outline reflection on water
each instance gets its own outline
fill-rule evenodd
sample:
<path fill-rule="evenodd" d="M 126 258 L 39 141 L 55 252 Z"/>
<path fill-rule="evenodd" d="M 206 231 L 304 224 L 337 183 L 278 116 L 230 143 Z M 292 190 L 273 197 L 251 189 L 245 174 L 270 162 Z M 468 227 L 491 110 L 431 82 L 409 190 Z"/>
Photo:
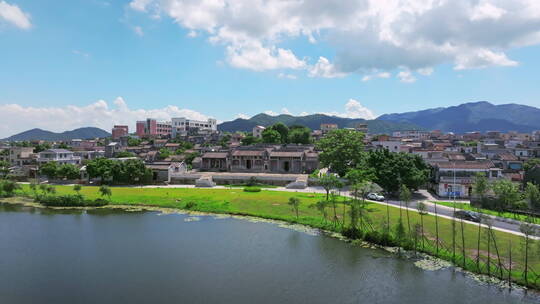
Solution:
<path fill-rule="evenodd" d="M 0 303 L 444 303 L 538 303 L 539 299 L 515 291 L 510 294 L 495 287 L 481 285 L 461 273 L 446 269 L 435 271 L 426 271 L 416 267 L 411 261 L 403 260 L 385 251 L 368 249 L 325 236 L 315 236 L 267 223 L 254 223 L 237 219 L 215 219 L 209 216 L 200 216 L 198 221 L 185 221 L 189 216 L 176 214 L 160 216 L 155 212 L 128 212 L 117 209 L 78 210 L 74 209 L 55 210 L 0 204 Z"/>

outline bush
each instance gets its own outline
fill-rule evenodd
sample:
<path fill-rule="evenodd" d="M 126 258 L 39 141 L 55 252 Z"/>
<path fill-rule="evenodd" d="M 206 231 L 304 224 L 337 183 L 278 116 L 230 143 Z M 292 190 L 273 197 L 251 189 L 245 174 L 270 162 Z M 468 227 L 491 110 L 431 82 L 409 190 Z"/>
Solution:
<path fill-rule="evenodd" d="M 187 203 L 186 202 L 185 209 L 191 209 L 197 206 L 198 205 L 194 202 L 191 201 Z"/>
<path fill-rule="evenodd" d="M 36 198 L 37 201 L 42 204 L 49 207 L 98 207 L 107 205 L 108 201 L 102 199 L 90 200 L 85 200 L 82 195 L 62 195 L 58 196 L 52 195 L 41 195 Z"/>
<path fill-rule="evenodd" d="M 261 188 L 252 186 L 248 186 L 243 189 L 244 192 L 260 192 L 261 190 Z"/>

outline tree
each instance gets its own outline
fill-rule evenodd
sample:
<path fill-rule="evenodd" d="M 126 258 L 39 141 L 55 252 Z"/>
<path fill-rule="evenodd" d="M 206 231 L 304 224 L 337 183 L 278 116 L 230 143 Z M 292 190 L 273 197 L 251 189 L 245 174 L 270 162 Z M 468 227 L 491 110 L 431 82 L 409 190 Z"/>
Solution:
<path fill-rule="evenodd" d="M 314 204 L 310 205 L 311 208 L 315 208 L 320 212 L 323 217 L 324 222 L 326 223 L 327 217 L 327 212 L 326 208 L 328 204 L 328 201 L 323 200 L 319 200 Z"/>
<path fill-rule="evenodd" d="M 290 205 L 293 209 L 295 212 L 297 220 L 299 217 L 299 211 L 300 199 L 296 197 L 290 197 L 288 201 L 288 205 Z"/>
<path fill-rule="evenodd" d="M 473 187 L 473 194 L 478 197 L 481 201 L 482 205 L 484 202 L 484 198 L 485 200 L 486 195 L 490 188 L 489 182 L 485 174 L 480 172 L 475 175 L 475 177 Z"/>
<path fill-rule="evenodd" d="M 135 157 L 135 154 L 131 152 L 125 151 L 119 151 L 121 152 L 117 152 L 115 155 L 116 158 L 126 158 Z"/>
<path fill-rule="evenodd" d="M 288 137 L 290 143 L 303 144 L 307 144 L 311 143 L 311 131 L 309 128 L 305 127 L 291 127 L 290 130 Z"/>
<path fill-rule="evenodd" d="M 283 144 L 285 144 L 289 142 L 289 129 L 284 123 L 280 122 L 279 122 L 268 128 L 278 132 L 280 136 L 280 138 L 279 142 Z"/>
<path fill-rule="evenodd" d="M 73 186 L 73 190 L 79 195 L 80 195 L 80 191 L 82 190 L 82 186 L 79 184 L 77 184 Z"/>
<path fill-rule="evenodd" d="M 71 164 L 63 164 L 59 166 L 58 165 L 56 176 L 59 178 L 72 179 L 76 179 L 80 177 L 80 172 L 79 168 L 75 165 Z"/>
<path fill-rule="evenodd" d="M 429 175 L 429 168 L 420 156 L 404 153 L 398 153 L 390 152 L 383 148 L 382 150 L 372 151 L 367 154 L 366 165 L 373 170 L 375 177 L 374 182 L 381 186 L 387 193 L 396 193 L 400 188 L 402 184 L 413 190 L 417 189 L 421 186 L 426 183 Z"/>
<path fill-rule="evenodd" d="M 162 159 L 168 158 L 171 154 L 171 151 L 169 149 L 165 148 L 161 148 L 159 151 L 159 158 Z"/>
<path fill-rule="evenodd" d="M 364 152 L 364 134 L 353 130 L 343 129 L 331 131 L 317 143 L 317 148 L 322 151 L 319 156 L 319 158 L 321 165 L 329 168 L 341 176 L 345 176 L 348 171 L 353 168 L 363 168 Z"/>
<path fill-rule="evenodd" d="M 9 168 L 10 166 L 8 162 L 6 161 L 0 161 L 0 178 L 5 178 L 9 173 Z"/>
<path fill-rule="evenodd" d="M 265 143 L 273 144 L 277 144 L 281 143 L 281 136 L 279 132 L 271 128 L 266 128 L 262 133 L 262 141 Z"/>
<path fill-rule="evenodd" d="M 520 199 L 520 195 L 519 191 L 518 186 L 508 180 L 504 179 L 497 181 L 493 184 L 493 190 L 497 198 L 497 206 L 496 206 L 499 211 L 503 211 L 504 209 L 513 208 L 514 205 L 517 204 Z"/>
<path fill-rule="evenodd" d="M 241 139 L 241 144 L 245 146 L 256 144 L 261 142 L 261 139 L 258 138 L 251 135 L 249 135 Z"/>
<path fill-rule="evenodd" d="M 537 228 L 533 225 L 529 223 L 522 223 L 520 226 L 520 231 L 524 234 L 525 238 L 524 239 L 525 243 L 524 244 L 525 249 L 524 262 L 524 277 L 526 285 L 527 285 L 528 279 L 528 266 L 529 258 L 528 260 L 530 245 L 530 236 L 534 236 L 538 233 Z"/>
<path fill-rule="evenodd" d="M 89 178 L 100 178 L 102 183 L 108 181 L 113 178 L 114 161 L 106 158 L 98 158 L 89 162 L 86 167 Z"/>
<path fill-rule="evenodd" d="M 328 202 L 330 191 L 333 189 L 340 188 L 342 187 L 342 183 L 340 181 L 335 175 L 331 174 L 325 174 L 319 178 L 319 183 L 323 188 L 326 192 L 326 199 Z"/>
<path fill-rule="evenodd" d="M 15 191 L 16 190 L 20 189 L 20 185 L 13 181 L 9 180 L 3 180 L 1 181 L 0 182 L 0 193 L 3 193 L 3 195 L 10 196 L 12 196 Z"/>
<path fill-rule="evenodd" d="M 528 203 L 529 208 L 533 209 L 538 210 L 540 209 L 540 192 L 539 187 L 530 182 L 529 181 L 526 185 L 525 190 L 525 194 L 524 194 L 526 202 Z"/>
<path fill-rule="evenodd" d="M 421 231 L 422 245 L 422 249 L 424 249 L 424 222 L 423 218 L 427 213 L 427 208 L 424 202 L 418 202 L 417 207 L 417 209 L 420 215 L 421 221 Z"/>
<path fill-rule="evenodd" d="M 55 162 L 48 162 L 40 166 L 40 173 L 46 176 L 50 179 L 53 179 L 57 177 L 58 169 L 58 164 Z"/>
<path fill-rule="evenodd" d="M 135 146 L 139 146 L 141 144 L 142 140 L 138 138 L 129 137 L 127 143 L 129 144 L 127 145 L 131 147 Z"/>
<path fill-rule="evenodd" d="M 34 195 L 34 197 L 37 197 L 37 186 L 36 182 L 32 181 L 29 185 L 29 187 L 32 191 Z"/>
<path fill-rule="evenodd" d="M 540 165 L 540 158 L 531 158 L 524 163 L 523 168 L 525 172 L 529 171 L 530 170 L 536 166 L 536 165 Z"/>
<path fill-rule="evenodd" d="M 404 202 L 406 207 L 406 212 L 407 218 L 408 230 L 409 234 L 411 233 L 410 220 L 409 213 L 409 209 L 408 207 L 410 202 L 412 198 L 412 195 L 409 189 L 404 185 L 401 186 L 401 187 L 399 198 L 401 199 L 399 200 Z M 400 208 L 400 213 L 401 211 L 401 206 Z"/>
<path fill-rule="evenodd" d="M 107 196 L 109 201 L 112 194 L 111 188 L 106 185 L 102 185 L 101 187 L 100 185 L 99 191 L 102 197 Z"/>

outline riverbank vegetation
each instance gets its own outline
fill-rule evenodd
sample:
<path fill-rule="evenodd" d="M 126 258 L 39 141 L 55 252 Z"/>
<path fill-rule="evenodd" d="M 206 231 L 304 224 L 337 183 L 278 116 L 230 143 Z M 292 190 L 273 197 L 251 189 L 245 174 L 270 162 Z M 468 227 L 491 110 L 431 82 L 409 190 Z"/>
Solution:
<path fill-rule="evenodd" d="M 150 188 L 128 187 L 113 187 L 110 197 L 110 204 L 174 208 L 205 212 L 253 216 L 303 224 L 322 229 L 342 233 L 347 236 L 389 246 L 400 246 L 407 249 L 425 252 L 453 262 L 457 265 L 474 272 L 487 274 L 539 289 L 540 277 L 540 247 L 539 242 L 531 238 L 533 227 L 523 226 L 527 238 L 495 230 L 488 225 L 487 227 L 469 224 L 462 221 L 433 216 L 424 212 L 408 211 L 392 206 L 368 202 L 362 198 L 362 194 L 370 189 L 372 183 L 366 183 L 353 189 L 354 198 L 345 198 L 332 190 L 327 201 L 326 194 L 264 190 L 260 192 L 245 192 L 241 189 Z M 103 197 L 99 187 L 84 187 L 78 191 L 88 199 L 98 199 Z M 73 195 L 77 193 L 72 186 L 55 186 L 57 195 Z M 31 194 L 30 185 L 23 185 L 21 193 Z M 291 196 L 300 200 L 289 204 Z"/>

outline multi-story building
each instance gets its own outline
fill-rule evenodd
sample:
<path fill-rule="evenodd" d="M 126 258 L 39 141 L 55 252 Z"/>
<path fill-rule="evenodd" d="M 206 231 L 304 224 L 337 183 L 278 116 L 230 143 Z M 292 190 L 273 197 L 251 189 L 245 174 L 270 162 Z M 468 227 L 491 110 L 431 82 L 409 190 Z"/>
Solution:
<path fill-rule="evenodd" d="M 35 161 L 34 147 L 13 147 L 9 148 L 9 163 L 14 166 L 18 166 L 29 165 Z"/>
<path fill-rule="evenodd" d="M 62 149 L 51 149 L 40 152 L 37 160 L 39 164 L 51 162 L 56 162 L 60 164 L 68 164 L 81 165 L 81 157 L 74 155 L 74 152 L 68 150 Z"/>
<path fill-rule="evenodd" d="M 339 129 L 337 124 L 329 123 L 324 123 L 320 125 L 320 128 L 323 134 L 325 134 L 333 130 Z"/>
<path fill-rule="evenodd" d="M 155 119 L 149 118 L 144 121 L 137 121 L 136 126 L 136 135 L 139 137 L 166 136 L 170 136 L 171 132 L 171 122 L 159 122 Z"/>
<path fill-rule="evenodd" d="M 115 125 L 112 129 L 112 139 L 115 140 L 120 138 L 121 137 L 126 136 L 129 134 L 129 130 L 127 125 Z"/>
<path fill-rule="evenodd" d="M 212 133 L 217 131 L 217 119 L 208 119 L 207 121 L 191 120 L 184 117 L 179 118 L 172 118 L 171 125 L 172 123 L 172 129 L 171 136 L 174 138 L 178 136 L 183 136 L 187 135 L 190 130 L 204 131 Z"/>
<path fill-rule="evenodd" d="M 262 133 L 266 128 L 263 126 L 257 125 L 259 126 L 255 126 L 252 130 L 252 136 L 256 138 L 262 138 Z"/>
<path fill-rule="evenodd" d="M 492 161 L 454 161 L 450 162 L 441 162 L 433 165 L 433 182 L 432 187 L 438 196 L 452 198 L 468 198 L 471 196 L 476 174 L 480 173 L 485 175 L 488 179 L 493 180 L 503 178 L 502 169 L 496 167 Z"/>
<path fill-rule="evenodd" d="M 141 138 L 145 136 L 146 134 L 146 121 L 137 121 L 136 124 L 136 135 Z"/>
<path fill-rule="evenodd" d="M 163 137 L 170 137 L 172 132 L 172 123 L 170 122 L 157 122 L 157 129 L 156 134 Z"/>
<path fill-rule="evenodd" d="M 430 132 L 425 131 L 413 130 L 405 130 L 403 131 L 397 131 L 393 132 L 393 137 L 401 138 L 416 139 L 426 139 L 430 138 Z"/>

